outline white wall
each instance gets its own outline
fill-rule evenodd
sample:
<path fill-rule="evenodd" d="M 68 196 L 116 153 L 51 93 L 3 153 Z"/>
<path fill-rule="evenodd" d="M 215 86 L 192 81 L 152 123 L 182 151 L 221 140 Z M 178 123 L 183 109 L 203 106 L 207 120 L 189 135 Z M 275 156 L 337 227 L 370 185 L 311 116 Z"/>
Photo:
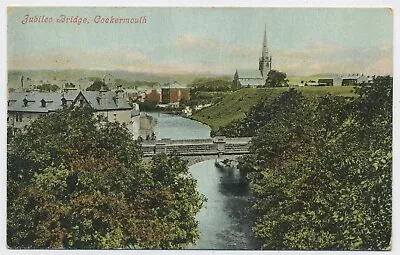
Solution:
<path fill-rule="evenodd" d="M 7 125 L 8 127 L 12 127 L 20 129 L 28 125 L 33 121 L 37 119 L 41 114 L 39 113 L 28 113 L 30 112 L 20 113 L 10 112 L 7 114 L 8 122 L 7 120 Z M 20 115 L 22 114 L 22 121 L 17 120 L 17 114 Z"/>

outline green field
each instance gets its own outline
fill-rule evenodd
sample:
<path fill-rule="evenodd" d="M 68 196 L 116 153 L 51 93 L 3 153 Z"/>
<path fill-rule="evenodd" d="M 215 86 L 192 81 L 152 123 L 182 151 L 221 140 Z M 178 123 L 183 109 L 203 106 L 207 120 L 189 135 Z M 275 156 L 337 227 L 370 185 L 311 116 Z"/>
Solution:
<path fill-rule="evenodd" d="M 227 92 L 221 101 L 211 107 L 195 112 L 192 116 L 192 118 L 208 125 L 214 130 L 216 130 L 220 127 L 226 125 L 235 120 L 243 118 L 248 110 L 260 100 L 266 100 L 271 101 L 278 97 L 282 92 L 290 89 L 286 87 L 287 88 L 244 88 L 234 92 Z M 335 86 L 331 87 L 297 87 L 295 88 L 307 96 L 320 96 L 328 94 L 344 96 L 354 96 L 354 87 L 346 87 Z"/>

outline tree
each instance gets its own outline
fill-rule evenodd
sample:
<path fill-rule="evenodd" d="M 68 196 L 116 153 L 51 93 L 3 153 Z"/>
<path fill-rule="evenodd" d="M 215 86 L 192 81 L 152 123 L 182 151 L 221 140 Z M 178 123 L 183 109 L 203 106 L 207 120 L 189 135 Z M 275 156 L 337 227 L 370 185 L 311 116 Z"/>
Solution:
<path fill-rule="evenodd" d="M 146 163 L 142 160 L 139 148 L 124 125 L 105 121 L 99 122 L 88 109 L 77 107 L 73 109 L 68 109 L 37 119 L 22 132 L 14 137 L 7 154 L 7 242 L 10 248 L 70 248 L 74 249 L 143 248 L 182 248 L 193 242 L 199 237 L 195 215 L 200 209 L 204 198 L 196 190 L 196 181 L 187 177 L 188 173 L 187 163 L 175 156 L 169 157 L 163 155 L 155 157 L 152 163 Z"/>
<path fill-rule="evenodd" d="M 286 113 L 286 108 L 295 107 L 299 106 L 300 102 L 303 97 L 299 92 L 292 88 L 282 93 L 281 96 L 275 99 L 271 102 L 265 98 L 265 99 L 259 101 L 256 105 L 252 106 L 246 114 L 244 118 L 239 120 L 234 121 L 225 126 L 221 127 L 218 131 L 218 135 L 223 135 L 229 137 L 251 137 L 256 135 L 260 130 L 264 126 L 274 118 L 277 118 L 281 115 Z"/>
<path fill-rule="evenodd" d="M 240 161 L 240 167 L 247 175 L 252 184 L 252 191 L 255 198 L 252 205 L 255 235 L 261 240 L 264 249 L 289 249 L 312 250 L 316 249 L 337 250 L 384 250 L 389 248 L 391 233 L 391 222 L 392 116 L 392 79 L 388 77 L 377 77 L 372 85 L 365 85 L 357 90 L 358 98 L 348 99 L 328 95 L 320 98 L 309 99 L 294 93 L 284 94 L 270 106 L 271 111 L 252 141 L 251 154 Z M 247 115 L 257 115 L 252 112 Z"/>
<path fill-rule="evenodd" d="M 269 71 L 266 82 L 266 86 L 269 87 L 287 87 L 288 85 L 288 81 L 286 73 L 277 71 L 278 70 L 272 70 L 270 71 Z"/>
<path fill-rule="evenodd" d="M 108 87 L 103 81 L 99 80 L 95 80 L 92 85 L 87 88 L 86 90 L 89 91 L 100 91 L 102 89 L 106 89 L 108 92 L 109 88 Z"/>
<path fill-rule="evenodd" d="M 59 90 L 60 89 L 57 85 L 47 84 L 43 84 L 36 87 L 41 91 L 39 92 L 54 92 Z"/>
<path fill-rule="evenodd" d="M 217 92 L 221 92 L 230 91 L 232 86 L 232 84 L 229 78 L 230 77 L 221 77 L 215 78 L 203 77 L 201 78 L 197 78 L 192 81 L 188 86 L 191 87 L 192 92 L 194 93 L 198 91 Z"/>

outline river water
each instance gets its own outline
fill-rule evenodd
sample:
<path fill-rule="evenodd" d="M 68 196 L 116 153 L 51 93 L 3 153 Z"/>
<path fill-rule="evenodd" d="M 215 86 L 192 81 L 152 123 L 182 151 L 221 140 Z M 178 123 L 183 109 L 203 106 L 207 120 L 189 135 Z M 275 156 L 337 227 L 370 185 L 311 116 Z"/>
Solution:
<path fill-rule="evenodd" d="M 208 200 L 196 217 L 199 222 L 200 238 L 195 245 L 188 246 L 188 249 L 233 249 L 237 250 L 250 249 L 257 249 L 258 245 L 253 236 L 251 229 L 251 224 L 248 211 L 250 195 L 247 187 L 240 186 L 236 184 L 228 184 L 227 179 L 232 178 L 232 175 L 228 175 L 214 166 L 214 160 L 209 160 L 190 166 L 189 170 L 192 175 L 197 181 L 198 191 L 206 196 Z M 157 124 L 155 131 L 157 139 L 167 138 L 176 139 L 210 138 L 210 129 L 207 125 L 188 119 L 178 116 L 154 113 L 147 113 L 157 119 Z"/>

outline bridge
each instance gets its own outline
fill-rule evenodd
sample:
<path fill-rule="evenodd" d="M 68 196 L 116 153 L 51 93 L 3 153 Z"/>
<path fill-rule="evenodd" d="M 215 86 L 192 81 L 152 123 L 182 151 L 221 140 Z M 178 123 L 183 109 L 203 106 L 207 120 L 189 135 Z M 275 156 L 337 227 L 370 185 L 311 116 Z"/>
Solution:
<path fill-rule="evenodd" d="M 141 143 L 141 150 L 144 157 L 151 157 L 154 155 L 162 153 L 169 154 L 175 153 L 175 154 L 183 157 L 188 160 L 190 165 L 203 161 L 216 158 L 224 158 L 233 159 L 241 155 L 249 153 L 249 148 L 251 137 L 246 137 L 228 138 L 220 136 L 215 138 L 205 139 L 195 139 L 173 140 L 169 139 L 153 140 L 146 140 Z"/>

